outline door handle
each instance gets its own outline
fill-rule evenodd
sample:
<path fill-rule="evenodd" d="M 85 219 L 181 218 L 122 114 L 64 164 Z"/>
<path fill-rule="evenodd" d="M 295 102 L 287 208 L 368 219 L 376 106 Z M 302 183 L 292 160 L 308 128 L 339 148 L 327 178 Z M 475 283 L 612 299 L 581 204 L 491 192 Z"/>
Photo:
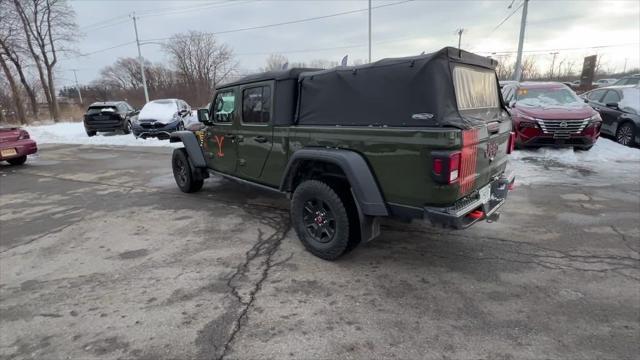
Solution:
<path fill-rule="evenodd" d="M 256 136 L 258 137 L 254 137 L 254 140 L 259 143 L 265 143 L 269 140 L 266 137 L 262 136 Z"/>

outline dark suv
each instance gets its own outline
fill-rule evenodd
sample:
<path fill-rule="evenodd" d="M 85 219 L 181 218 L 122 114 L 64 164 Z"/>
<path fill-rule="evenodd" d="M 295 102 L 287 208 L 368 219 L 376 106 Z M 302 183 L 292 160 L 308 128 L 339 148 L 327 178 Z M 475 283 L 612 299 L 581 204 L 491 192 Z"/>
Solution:
<path fill-rule="evenodd" d="M 139 112 L 124 101 L 108 101 L 106 102 L 96 102 L 90 105 L 84 116 L 84 126 L 87 134 L 90 138 L 98 132 L 108 132 L 121 131 L 125 134 L 130 134 L 132 123 Z"/>

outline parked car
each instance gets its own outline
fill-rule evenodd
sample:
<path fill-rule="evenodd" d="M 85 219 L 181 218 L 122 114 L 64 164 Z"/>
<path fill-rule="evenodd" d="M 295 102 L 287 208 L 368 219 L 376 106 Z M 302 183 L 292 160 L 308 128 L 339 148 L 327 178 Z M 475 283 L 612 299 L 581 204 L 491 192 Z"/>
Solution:
<path fill-rule="evenodd" d="M 628 76 L 621 79 L 612 84 L 613 86 L 628 85 L 639 85 L 640 83 L 640 74 L 633 74 L 635 75 Z"/>
<path fill-rule="evenodd" d="M 571 82 L 569 86 L 573 89 L 576 89 L 580 87 L 581 85 L 581 80 L 575 80 Z"/>
<path fill-rule="evenodd" d="M 154 137 L 161 139 L 168 139 L 170 134 L 175 131 L 185 130 L 186 126 L 191 120 L 191 108 L 184 100 L 176 99 L 160 99 L 148 102 L 142 109 L 133 125 L 132 129 L 134 136 L 143 138 Z"/>
<path fill-rule="evenodd" d="M 435 53 L 406 58 L 384 59 L 364 66 L 340 67 L 328 70 L 294 69 L 258 74 L 218 87 L 210 109 L 199 111 L 200 120 L 206 127 L 200 131 L 179 131 L 171 134 L 171 142 L 182 142 L 185 147 L 175 149 L 172 158 L 173 173 L 178 187 L 184 192 L 199 191 L 210 172 L 291 196 L 291 220 L 298 237 L 309 251 L 320 258 L 334 260 L 361 242 L 368 242 L 379 235 L 379 218 L 424 219 L 441 226 L 457 229 L 466 228 L 482 220 L 495 221 L 515 178 L 505 171 L 513 140 L 511 120 L 501 99 L 495 70 L 497 61 L 454 48 L 445 48 Z"/>
<path fill-rule="evenodd" d="M 125 101 L 108 101 L 106 102 L 96 102 L 90 105 L 84 116 L 84 126 L 87 134 L 90 138 L 98 133 L 96 132 L 107 132 L 122 131 L 125 135 L 131 132 L 132 125 L 138 112 Z"/>
<path fill-rule="evenodd" d="M 524 82 L 517 85 L 508 86 L 503 89 L 503 96 L 509 107 L 516 136 L 516 147 L 538 147 L 543 146 L 572 147 L 588 151 L 596 142 L 600 134 L 601 119 L 599 114 L 578 97 L 573 90 L 563 84 L 554 82 Z"/>
<path fill-rule="evenodd" d="M 598 87 L 605 87 L 613 84 L 617 82 L 619 80 L 617 79 L 609 78 L 611 79 L 600 79 L 594 82 L 593 81 L 593 86 Z"/>
<path fill-rule="evenodd" d="M 29 134 L 26 130 L 14 127 L 0 127 L 0 161 L 6 161 L 12 165 L 21 165 L 25 163 L 27 159 L 27 155 L 33 154 L 37 152 L 37 146 L 35 141 L 31 139 Z"/>
<path fill-rule="evenodd" d="M 598 89 L 582 94 L 583 99 L 597 111 L 599 112 L 603 122 L 601 130 L 603 134 L 609 135 L 615 137 L 616 141 L 622 145 L 631 146 L 635 144 L 640 144 L 640 87 L 627 85 L 628 86 L 611 86 L 606 88 Z"/>

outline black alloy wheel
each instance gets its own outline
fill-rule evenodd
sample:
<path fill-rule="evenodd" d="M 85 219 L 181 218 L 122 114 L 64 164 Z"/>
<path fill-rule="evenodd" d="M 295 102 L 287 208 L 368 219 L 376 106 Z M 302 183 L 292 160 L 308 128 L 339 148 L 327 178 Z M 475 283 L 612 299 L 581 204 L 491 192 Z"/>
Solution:
<path fill-rule="evenodd" d="M 316 256 L 326 260 L 335 260 L 349 250 L 350 240 L 350 217 L 347 208 L 335 189 L 324 182 L 317 180 L 305 180 L 295 188 L 291 202 L 291 217 L 293 226 L 299 238 L 307 250 Z"/>
<path fill-rule="evenodd" d="M 184 148 L 174 150 L 172 158 L 172 167 L 175 181 L 182 192 L 189 193 L 199 191 L 202 187 L 204 182 L 202 178 L 196 179 L 194 175 L 185 150 Z"/>
<path fill-rule="evenodd" d="M 330 206 L 325 202 L 316 198 L 312 198 L 305 202 L 303 213 L 303 221 L 308 234 L 315 241 L 322 243 L 326 243 L 332 240 L 336 231 L 336 224 L 334 214 Z"/>
<path fill-rule="evenodd" d="M 619 126 L 616 132 L 616 141 L 622 145 L 629 146 L 633 145 L 634 139 L 633 140 L 635 130 L 633 124 L 628 122 Z"/>

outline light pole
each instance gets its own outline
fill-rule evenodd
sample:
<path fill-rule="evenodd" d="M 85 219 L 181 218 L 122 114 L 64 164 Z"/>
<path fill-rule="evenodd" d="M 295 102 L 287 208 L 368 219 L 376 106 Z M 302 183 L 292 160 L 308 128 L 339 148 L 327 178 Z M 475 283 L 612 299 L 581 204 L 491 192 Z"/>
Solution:
<path fill-rule="evenodd" d="M 514 80 L 519 81 L 521 80 L 522 72 L 522 57 L 524 38 L 525 34 L 526 20 L 529 0 L 525 0 L 523 5 L 521 23 L 519 39 L 518 50 L 516 62 L 516 66 L 514 74 Z"/>
<path fill-rule="evenodd" d="M 554 78 L 553 77 L 555 63 L 556 57 L 559 53 L 557 52 L 553 52 L 549 54 L 552 55 L 553 55 L 552 60 L 550 71 L 550 79 Z"/>
<path fill-rule="evenodd" d="M 371 63 L 372 55 L 371 41 L 372 35 L 372 29 L 371 24 L 372 20 L 371 5 L 371 0 L 369 0 L 368 3 L 368 62 Z"/>
<path fill-rule="evenodd" d="M 77 74 L 77 69 L 73 69 L 70 71 L 73 71 L 75 80 L 76 88 L 76 89 L 78 93 L 80 104 L 83 105 L 83 101 L 80 88 L 78 83 Z"/>
<path fill-rule="evenodd" d="M 462 49 L 461 48 L 461 41 L 462 35 L 464 31 L 464 30 L 465 29 L 461 28 L 457 30 L 458 38 L 459 36 L 458 43 L 458 50 Z"/>
<path fill-rule="evenodd" d="M 148 92 L 145 72 L 144 67 L 144 60 L 141 53 L 140 43 L 138 34 L 137 23 L 136 21 L 137 19 L 134 12 L 131 17 L 132 17 L 133 21 L 138 51 L 140 67 L 141 71 L 143 85 L 145 97 L 145 103 L 149 101 L 149 97 Z"/>

